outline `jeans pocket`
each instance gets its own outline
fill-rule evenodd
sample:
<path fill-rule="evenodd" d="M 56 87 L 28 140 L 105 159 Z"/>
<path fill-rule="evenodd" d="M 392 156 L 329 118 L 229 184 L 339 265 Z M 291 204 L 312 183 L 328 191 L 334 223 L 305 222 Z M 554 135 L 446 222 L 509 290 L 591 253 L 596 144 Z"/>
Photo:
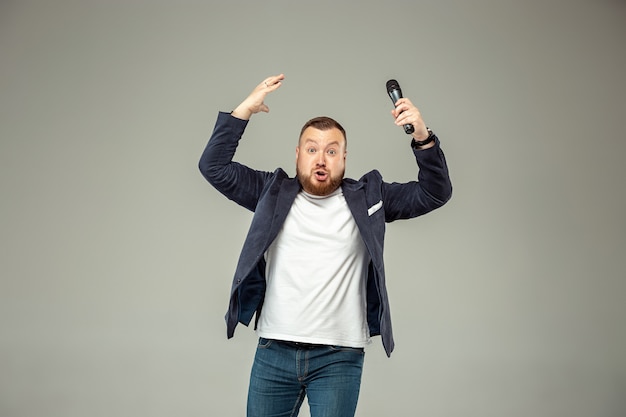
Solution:
<path fill-rule="evenodd" d="M 257 347 L 261 349 L 265 349 L 269 348 L 272 344 L 273 340 L 260 337 L 258 342 L 258 346 Z"/>

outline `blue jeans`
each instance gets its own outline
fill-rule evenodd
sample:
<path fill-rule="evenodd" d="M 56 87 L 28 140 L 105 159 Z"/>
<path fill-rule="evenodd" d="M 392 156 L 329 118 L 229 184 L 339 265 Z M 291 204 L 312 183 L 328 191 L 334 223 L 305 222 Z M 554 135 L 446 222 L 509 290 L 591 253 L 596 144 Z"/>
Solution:
<path fill-rule="evenodd" d="M 260 338 L 252 368 L 248 396 L 247 417 L 297 417 L 301 405 L 306 395 L 309 404 L 311 417 L 353 417 L 356 409 L 360 387 L 364 357 L 363 348 L 300 344 Z"/>

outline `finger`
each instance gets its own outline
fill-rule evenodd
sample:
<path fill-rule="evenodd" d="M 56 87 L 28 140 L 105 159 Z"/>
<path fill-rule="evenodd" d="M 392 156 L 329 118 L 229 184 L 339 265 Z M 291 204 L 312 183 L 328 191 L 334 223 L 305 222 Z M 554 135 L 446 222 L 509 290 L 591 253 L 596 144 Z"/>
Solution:
<path fill-rule="evenodd" d="M 403 98 L 401 98 L 397 100 L 394 104 L 394 105 L 396 108 L 404 104 L 405 103 L 405 99 Z"/>
<path fill-rule="evenodd" d="M 397 125 L 412 124 L 412 118 L 408 115 L 402 114 L 402 115 L 397 118 L 396 117 L 395 124 Z"/>
<path fill-rule="evenodd" d="M 402 108 L 397 108 L 392 111 L 393 118 L 394 116 L 395 121 L 398 121 L 400 117 L 405 117 L 407 116 L 406 111 L 406 109 Z"/>
<path fill-rule="evenodd" d="M 396 124 L 400 125 L 411 124 L 415 125 L 420 123 L 421 116 L 418 111 L 408 110 L 404 112 L 396 119 Z"/>
<path fill-rule="evenodd" d="M 269 88 L 273 90 L 279 87 L 284 79 L 284 74 L 279 74 L 279 75 L 266 78 L 263 83 L 267 89 L 268 88 Z"/>

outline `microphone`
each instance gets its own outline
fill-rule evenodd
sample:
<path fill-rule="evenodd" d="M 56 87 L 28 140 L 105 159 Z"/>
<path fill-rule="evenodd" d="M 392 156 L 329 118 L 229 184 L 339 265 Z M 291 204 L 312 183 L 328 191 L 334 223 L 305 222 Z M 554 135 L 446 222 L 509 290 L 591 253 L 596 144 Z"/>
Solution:
<path fill-rule="evenodd" d="M 403 97 L 402 92 L 399 85 L 397 81 L 392 79 L 386 82 L 386 87 L 387 91 L 394 105 L 399 99 Z M 406 124 L 403 126 L 406 134 L 411 134 L 414 132 L 414 128 L 412 124 Z"/>

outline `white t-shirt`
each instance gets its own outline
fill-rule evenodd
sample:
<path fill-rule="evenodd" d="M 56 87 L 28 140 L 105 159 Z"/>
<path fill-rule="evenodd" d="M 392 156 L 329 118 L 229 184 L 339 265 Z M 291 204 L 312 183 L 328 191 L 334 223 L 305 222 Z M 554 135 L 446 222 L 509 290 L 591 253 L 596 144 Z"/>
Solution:
<path fill-rule="evenodd" d="M 340 188 L 329 196 L 315 196 L 302 191 L 298 194 L 289 212 L 282 229 L 265 254 L 267 264 L 266 269 L 267 285 L 265 298 L 257 329 L 258 336 L 266 338 L 318 344 L 363 347 L 370 342 L 366 313 L 366 279 L 370 257 Z"/>

